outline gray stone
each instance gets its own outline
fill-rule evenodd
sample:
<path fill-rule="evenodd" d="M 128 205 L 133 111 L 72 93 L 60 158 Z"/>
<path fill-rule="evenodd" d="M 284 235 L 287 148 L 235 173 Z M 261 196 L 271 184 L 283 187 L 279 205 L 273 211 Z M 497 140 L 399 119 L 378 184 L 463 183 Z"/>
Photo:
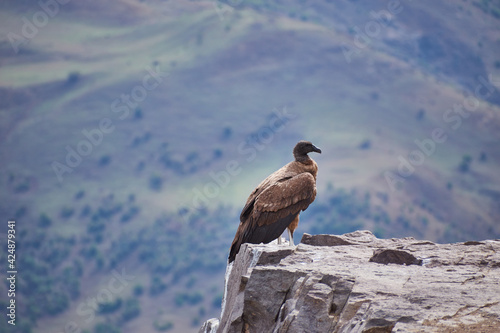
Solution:
<path fill-rule="evenodd" d="M 215 318 L 214 318 L 207 320 L 202 326 L 199 331 L 199 333 L 203 333 L 201 332 L 208 333 L 216 333 L 219 325 L 219 319 Z"/>
<path fill-rule="evenodd" d="M 404 265 L 422 265 L 422 260 L 417 258 L 408 252 L 400 250 L 392 249 L 377 249 L 372 256 L 369 261 L 384 264 L 391 264 L 389 263 Z"/>
<path fill-rule="evenodd" d="M 244 244 L 233 264 L 228 267 L 226 275 L 226 287 L 220 322 L 214 319 L 205 323 L 200 332 L 263 332 L 283 333 L 288 332 L 362 332 L 366 333 L 385 332 L 500 332 L 500 240 L 475 241 L 452 244 L 437 244 L 427 241 L 418 241 L 411 237 L 399 239 L 377 239 L 370 231 L 358 231 L 341 236 L 325 235 L 304 235 L 303 242 L 296 247 L 280 246 L 274 244 L 262 245 Z"/>
<path fill-rule="evenodd" d="M 309 245 L 318 246 L 330 246 L 349 245 L 353 245 L 353 243 L 349 242 L 338 236 L 333 235 L 323 234 L 313 236 L 309 234 L 305 233 L 304 232 L 302 239 L 301 238 L 301 243 Z"/>

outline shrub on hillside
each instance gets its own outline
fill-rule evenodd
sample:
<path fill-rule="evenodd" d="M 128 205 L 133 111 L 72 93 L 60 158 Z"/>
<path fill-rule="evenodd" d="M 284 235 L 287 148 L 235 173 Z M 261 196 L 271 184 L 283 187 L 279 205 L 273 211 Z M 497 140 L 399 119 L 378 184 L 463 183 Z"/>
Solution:
<path fill-rule="evenodd" d="M 81 77 L 81 76 L 80 72 L 76 71 L 74 71 L 69 73 L 66 80 L 66 84 L 69 86 L 73 85 L 80 81 Z"/>
<path fill-rule="evenodd" d="M 120 328 L 116 327 L 114 324 L 110 323 L 99 323 L 94 326 L 94 333 L 121 333 L 121 332 Z"/>
<path fill-rule="evenodd" d="M 98 306 L 98 314 L 103 315 L 105 314 L 109 314 L 114 312 L 121 308 L 122 304 L 122 300 L 121 298 L 117 298 L 109 302 L 101 303 Z"/>
<path fill-rule="evenodd" d="M 127 299 L 124 303 L 124 308 L 122 314 L 121 313 L 122 321 L 125 322 L 129 321 L 140 315 L 141 311 L 140 304 L 138 300 L 134 298 L 129 298 L 131 299 Z"/>

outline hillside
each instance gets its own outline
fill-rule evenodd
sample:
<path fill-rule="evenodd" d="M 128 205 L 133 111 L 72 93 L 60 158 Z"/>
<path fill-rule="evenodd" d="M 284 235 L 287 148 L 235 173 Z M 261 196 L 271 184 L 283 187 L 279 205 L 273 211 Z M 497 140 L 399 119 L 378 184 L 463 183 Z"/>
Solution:
<path fill-rule="evenodd" d="M 459 5 L 426 1 L 413 2 L 361 1 L 189 1 L 129 0 L 72 2 L 44 7 L 34 0 L 0 3 L 0 217 L 17 220 L 19 327 L 25 332 L 71 331 L 71 325 L 90 331 L 196 332 L 202 320 L 219 315 L 227 253 L 243 203 L 254 185 L 291 159 L 291 149 L 299 139 L 309 139 L 324 151 L 315 158 L 319 166 L 317 199 L 301 217 L 297 238 L 304 232 L 341 234 L 364 228 L 383 238 L 411 236 L 442 243 L 499 238 L 500 142 L 500 3 L 496 1 L 462 1 Z M 130 278 L 122 290 L 108 294 L 109 285 L 121 272 Z M 0 226 L 1 242 L 5 249 L 7 225 Z"/>

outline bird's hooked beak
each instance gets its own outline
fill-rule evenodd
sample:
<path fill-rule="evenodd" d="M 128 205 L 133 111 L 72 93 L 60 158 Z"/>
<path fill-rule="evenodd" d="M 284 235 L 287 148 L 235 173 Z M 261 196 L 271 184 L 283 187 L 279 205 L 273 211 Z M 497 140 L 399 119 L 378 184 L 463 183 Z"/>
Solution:
<path fill-rule="evenodd" d="M 316 152 L 321 154 L 322 153 L 321 149 L 317 147 L 314 145 L 312 145 L 313 150 L 311 151 Z"/>

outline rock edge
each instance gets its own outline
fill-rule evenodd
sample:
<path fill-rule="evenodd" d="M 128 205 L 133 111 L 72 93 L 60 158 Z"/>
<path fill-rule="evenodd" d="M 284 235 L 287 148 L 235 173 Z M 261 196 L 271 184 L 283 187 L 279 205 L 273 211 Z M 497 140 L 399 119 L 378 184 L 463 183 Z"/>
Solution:
<path fill-rule="evenodd" d="M 370 231 L 357 231 L 342 236 L 328 235 L 304 235 L 300 244 L 296 247 L 271 244 L 264 245 L 244 244 L 233 263 L 227 267 L 225 292 L 220 319 L 213 318 L 204 323 L 199 331 L 204 333 L 249 332 L 360 332 L 368 333 L 383 332 L 500 332 L 500 240 L 475 241 L 451 244 L 438 244 L 428 241 L 418 241 L 411 237 L 396 239 L 378 239 Z"/>

